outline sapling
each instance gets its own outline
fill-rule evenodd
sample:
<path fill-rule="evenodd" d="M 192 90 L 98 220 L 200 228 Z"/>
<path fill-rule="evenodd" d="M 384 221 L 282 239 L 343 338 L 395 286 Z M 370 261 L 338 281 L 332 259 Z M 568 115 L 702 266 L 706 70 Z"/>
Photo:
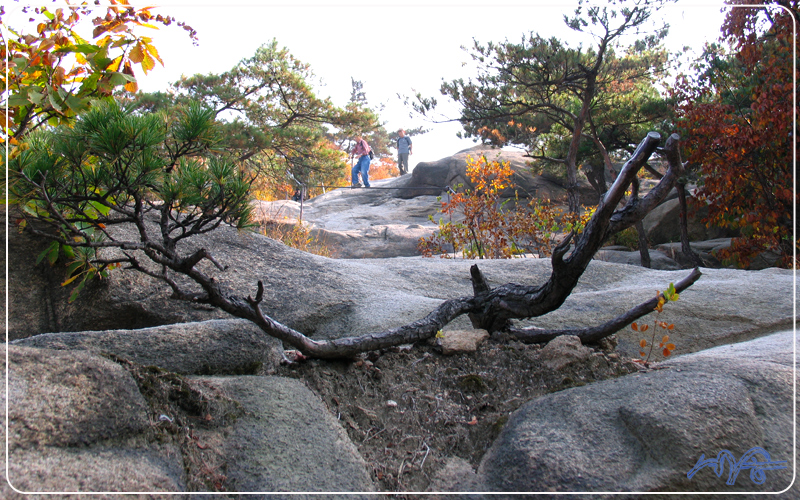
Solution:
<path fill-rule="evenodd" d="M 645 367 L 649 367 L 649 361 L 652 354 L 658 329 L 660 328 L 666 331 L 670 331 L 674 329 L 674 324 L 659 320 L 660 316 L 663 311 L 663 306 L 668 302 L 673 302 L 679 300 L 679 295 L 676 291 L 673 283 L 670 283 L 668 289 L 663 292 L 657 291 L 658 302 L 654 310 L 658 313 L 654 320 L 652 336 L 646 356 L 644 350 L 648 345 L 647 339 L 641 339 L 639 344 L 641 348 L 640 355 L 646 358 L 643 363 Z M 669 343 L 669 336 L 664 334 L 659 345 L 662 354 L 665 358 L 671 355 L 676 347 L 673 343 Z M 650 326 L 646 324 L 640 325 L 634 321 L 631 326 L 634 331 L 638 331 L 643 333 L 649 330 Z"/>

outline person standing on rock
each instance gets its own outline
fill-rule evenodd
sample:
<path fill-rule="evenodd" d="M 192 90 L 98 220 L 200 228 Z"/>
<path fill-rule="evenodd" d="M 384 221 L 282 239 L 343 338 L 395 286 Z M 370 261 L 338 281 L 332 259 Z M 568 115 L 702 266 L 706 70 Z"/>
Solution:
<path fill-rule="evenodd" d="M 397 141 L 398 157 L 398 164 L 400 175 L 406 175 L 409 171 L 409 155 L 413 154 L 412 149 L 412 142 L 409 136 L 408 138 L 404 129 L 398 130 L 399 137 Z"/>
<path fill-rule="evenodd" d="M 351 187 L 361 187 L 361 185 L 358 181 L 358 175 L 360 171 L 364 187 L 368 188 L 370 187 L 369 178 L 369 170 L 371 159 L 371 149 L 361 135 L 356 136 L 356 144 L 351 153 L 351 162 L 354 157 L 359 157 L 358 162 L 352 167 L 351 176 Z"/>

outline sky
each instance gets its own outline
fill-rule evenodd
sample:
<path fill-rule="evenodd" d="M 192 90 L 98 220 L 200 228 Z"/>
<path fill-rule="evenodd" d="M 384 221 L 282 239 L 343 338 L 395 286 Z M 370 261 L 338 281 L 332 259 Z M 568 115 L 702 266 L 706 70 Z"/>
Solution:
<path fill-rule="evenodd" d="M 310 65 L 318 79 L 316 86 L 320 96 L 331 98 L 336 105 L 344 106 L 349 99 L 352 78 L 363 82 L 368 102 L 373 108 L 382 105 L 381 117 L 388 130 L 423 126 L 432 132 L 414 138 L 414 153 L 410 159 L 411 168 L 421 161 L 435 161 L 475 145 L 471 139 L 458 139 L 456 135 L 461 128 L 457 123 L 435 123 L 409 115 L 411 111 L 397 95 L 411 96 L 418 92 L 438 99 L 445 119 L 458 117 L 458 108 L 438 92 L 442 82 L 476 75 L 468 54 L 460 48 L 476 41 L 520 41 L 523 35 L 532 31 L 544 36 L 557 36 L 573 45 L 580 42 L 580 35 L 565 26 L 561 16 L 572 13 L 578 1 L 508 0 L 493 2 L 471 0 L 435 0 L 428 2 L 372 0 L 294 2 L 271 0 L 172 0 L 145 2 L 130 0 L 134 6 L 159 5 L 153 12 L 173 16 L 198 31 L 199 45 L 194 47 L 186 33 L 176 27 L 153 30 L 151 35 L 165 65 L 158 66 L 147 75 L 137 74 L 142 91 L 162 91 L 182 75 L 220 73 L 229 70 L 239 61 L 252 56 L 258 47 L 275 39 L 298 59 Z M 703 42 L 717 39 L 723 17 L 721 1 L 680 0 L 663 9 L 659 15 L 671 25 L 667 48 L 676 49 L 685 45 L 700 48 Z"/>

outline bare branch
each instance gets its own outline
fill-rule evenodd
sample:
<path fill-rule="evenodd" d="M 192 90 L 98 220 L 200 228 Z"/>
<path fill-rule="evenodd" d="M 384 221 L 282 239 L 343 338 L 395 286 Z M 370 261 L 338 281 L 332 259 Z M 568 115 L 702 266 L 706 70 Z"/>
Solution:
<path fill-rule="evenodd" d="M 653 298 L 636 306 L 625 313 L 601 325 L 587 328 L 569 329 L 544 329 L 533 327 L 518 329 L 510 328 L 507 333 L 517 340 L 526 343 L 543 343 L 551 340 L 558 336 L 567 335 L 578 336 L 583 344 L 595 343 L 604 338 L 611 335 L 624 328 L 634 321 L 652 312 L 658 303 L 659 297 L 663 297 L 662 293 Z M 689 275 L 675 285 L 676 292 L 680 293 L 699 279 L 703 274 L 696 268 Z"/>

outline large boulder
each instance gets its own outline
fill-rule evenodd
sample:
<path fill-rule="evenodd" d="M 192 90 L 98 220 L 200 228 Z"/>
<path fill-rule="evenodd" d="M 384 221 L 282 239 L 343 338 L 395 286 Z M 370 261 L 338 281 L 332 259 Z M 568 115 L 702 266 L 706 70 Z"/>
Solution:
<path fill-rule="evenodd" d="M 9 483 L 19 490 L 31 492 L 97 491 L 184 491 L 185 485 L 179 450 L 172 444 L 155 442 L 147 437 L 151 424 L 148 418 L 148 406 L 129 373 L 113 362 L 87 353 L 59 351 L 8 346 L 8 407 Z M 13 498 L 11 492 L 6 489 L 4 498 Z M 5 357 L 0 362 L 6 370 Z M 0 410 L 5 412 L 5 403 Z"/>
<path fill-rule="evenodd" d="M 167 325 L 136 330 L 123 330 L 49 333 L 14 341 L 13 345 L 62 350 L 83 350 L 114 355 L 142 365 L 153 365 L 175 373 L 200 375 L 204 374 L 231 375 L 273 372 L 282 357 L 282 344 L 276 339 L 267 335 L 249 320 L 225 319 L 201 322 Z"/>
<path fill-rule="evenodd" d="M 523 151 L 511 149 L 501 149 L 486 145 L 475 146 L 434 162 L 422 162 L 417 164 L 413 170 L 408 188 L 398 195 L 404 198 L 410 198 L 422 195 L 430 195 L 432 191 L 444 192 L 447 187 L 456 188 L 459 184 L 471 189 L 475 187 L 466 174 L 468 157 L 476 159 L 483 155 L 490 161 L 508 162 L 514 172 L 512 179 L 513 186 L 500 193 L 503 198 L 514 198 L 516 194 L 523 199 L 534 199 L 549 200 L 562 204 L 566 204 L 566 185 L 562 180 L 550 175 L 535 175 L 530 172 L 530 160 Z M 598 194 L 587 182 L 579 181 L 578 192 L 582 204 L 593 207 L 598 201 Z"/>
<path fill-rule="evenodd" d="M 601 492 L 779 492 L 790 486 L 793 480 L 793 333 L 784 332 L 741 344 L 720 347 L 673 359 L 648 372 L 569 389 L 533 400 L 514 413 L 498 438 L 482 460 L 476 478 L 462 472 L 465 482 L 475 491 L 542 492 L 552 491 Z M 729 450 L 737 461 L 754 446 L 767 450 L 772 461 L 784 461 L 785 469 L 765 470 L 763 484 L 758 484 L 749 468 L 741 468 L 734 485 L 726 485 L 733 463 L 725 462 L 718 478 L 713 466 L 702 467 L 691 479 L 686 476 L 703 457 L 715 459 L 721 450 Z M 779 498 L 798 498 L 800 491 L 796 482 L 791 491 Z M 753 494 L 736 497 L 752 499 L 763 497 Z M 765 462 L 765 457 L 756 454 L 756 461 Z"/>
<path fill-rule="evenodd" d="M 298 380 L 274 377 L 202 377 L 197 381 L 212 384 L 243 405 L 245 411 L 227 431 L 220 452 L 225 461 L 228 486 L 235 491 L 252 492 L 368 492 L 374 489 L 366 464 L 340 424 L 330 413 L 320 399 Z"/>
<path fill-rule="evenodd" d="M 367 467 L 347 435 L 318 398 L 301 383 L 293 379 L 259 376 L 178 378 L 173 374 L 132 364 L 120 364 L 88 352 L 44 349 L 9 345 L 8 394 L 0 389 L 0 417 L 5 418 L 6 396 L 8 401 L 9 484 L 23 492 L 180 492 L 217 487 L 231 492 L 310 491 L 369 491 L 373 489 Z M 4 482 L 0 489 L 3 498 L 23 499 Z M 164 392 L 157 384 L 160 379 L 176 384 L 174 391 Z M 141 498 L 172 498 L 156 494 Z"/>
<path fill-rule="evenodd" d="M 653 245 L 680 241 L 680 204 L 677 198 L 666 200 L 650 212 L 642 221 L 649 243 Z M 736 232 L 714 227 L 708 227 L 700 221 L 708 212 L 708 208 L 702 208 L 696 211 L 689 210 L 690 215 L 687 219 L 688 236 L 690 241 L 703 241 L 736 236 Z"/>
<path fill-rule="evenodd" d="M 549 259 L 517 259 L 502 261 L 480 261 L 415 257 L 348 260 L 326 258 L 304 253 L 262 236 L 225 226 L 196 240 L 186 251 L 203 246 L 229 269 L 222 271 L 203 263 L 229 293 L 240 296 L 254 295 L 258 279 L 265 285 L 262 309 L 275 319 L 314 338 L 335 338 L 386 330 L 421 319 L 445 299 L 473 295 L 469 267 L 477 262 L 492 286 L 513 282 L 535 285 L 546 282 L 552 270 Z M 744 340 L 785 327 L 792 322 L 792 272 L 773 268 L 755 272 L 723 269 L 703 269 L 704 276 L 664 310 L 662 319 L 676 324 L 673 335 L 680 354 L 727 343 Z M 138 313 L 157 325 L 174 323 L 176 318 L 184 318 L 183 322 L 225 318 L 225 313 L 169 298 L 171 293 L 167 286 L 143 274 L 130 271 L 118 271 L 102 282 L 92 284 L 74 303 L 54 302 L 52 308 L 63 331 L 132 329 L 130 318 Z M 550 328 L 595 326 L 613 318 L 685 276 L 687 271 L 664 271 L 593 261 L 587 268 L 572 294 L 558 310 L 539 318 L 518 323 Z M 9 330 L 13 338 L 45 333 L 37 328 L 42 322 L 26 311 L 39 307 L 10 300 Z M 638 354 L 639 335 L 629 330 L 621 333 L 619 349 L 627 354 Z M 25 266 L 10 269 L 12 282 L 25 279 Z M 49 293 L 44 284 L 28 295 L 42 297 Z M 453 328 L 471 328 L 467 318 L 461 318 Z M 35 256 L 29 254 L 28 270 Z M 48 268 L 44 271 L 55 272 L 61 268 Z"/>

